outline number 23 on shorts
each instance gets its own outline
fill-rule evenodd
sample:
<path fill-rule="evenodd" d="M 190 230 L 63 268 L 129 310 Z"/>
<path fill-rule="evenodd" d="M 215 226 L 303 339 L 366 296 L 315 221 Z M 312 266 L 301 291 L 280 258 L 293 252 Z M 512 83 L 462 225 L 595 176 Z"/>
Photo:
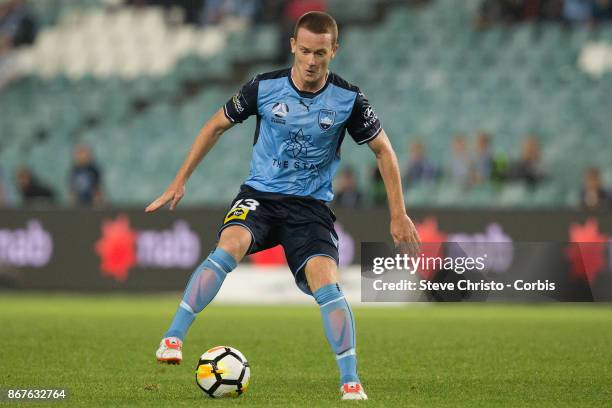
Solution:
<path fill-rule="evenodd" d="M 232 220 L 245 220 L 250 210 L 251 211 L 255 211 L 260 203 L 256 200 L 252 199 L 238 199 L 234 204 L 225 217 L 224 224 Z"/>

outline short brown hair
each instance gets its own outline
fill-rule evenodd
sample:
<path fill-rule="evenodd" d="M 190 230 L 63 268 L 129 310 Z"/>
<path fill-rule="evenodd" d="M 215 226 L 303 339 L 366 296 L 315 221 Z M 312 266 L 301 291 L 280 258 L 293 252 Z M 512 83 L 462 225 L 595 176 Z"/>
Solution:
<path fill-rule="evenodd" d="M 324 34 L 328 33 L 331 34 L 332 40 L 332 45 L 336 44 L 338 36 L 338 29 L 337 24 L 333 17 L 325 12 L 316 11 L 312 11 L 304 14 L 300 17 L 296 23 L 293 36 L 297 39 L 297 35 L 299 28 L 304 28 L 313 33 L 318 34 Z"/>

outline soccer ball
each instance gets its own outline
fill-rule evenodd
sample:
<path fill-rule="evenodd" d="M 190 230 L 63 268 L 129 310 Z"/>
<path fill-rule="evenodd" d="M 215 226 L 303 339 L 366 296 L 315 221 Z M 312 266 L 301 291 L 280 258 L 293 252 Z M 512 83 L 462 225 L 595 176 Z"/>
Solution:
<path fill-rule="evenodd" d="M 202 391 L 212 398 L 227 397 L 237 397 L 246 391 L 249 383 L 250 375 L 250 367 L 245 357 L 241 352 L 234 348 L 226 346 L 219 346 L 210 349 L 203 354 L 200 358 L 196 370 L 196 383 Z"/>

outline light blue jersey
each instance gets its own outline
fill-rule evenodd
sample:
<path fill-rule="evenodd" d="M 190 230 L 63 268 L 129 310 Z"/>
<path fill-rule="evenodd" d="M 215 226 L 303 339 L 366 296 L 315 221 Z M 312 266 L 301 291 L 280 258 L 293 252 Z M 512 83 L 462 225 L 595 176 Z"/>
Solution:
<path fill-rule="evenodd" d="M 257 117 L 252 160 L 246 184 L 259 191 L 311 197 L 325 201 L 333 200 L 332 181 L 340 162 L 340 148 L 346 130 L 359 145 L 374 139 L 381 132 L 381 124 L 368 101 L 358 88 L 348 83 L 334 73 L 330 73 L 324 87 L 316 93 L 299 91 L 291 79 L 290 69 L 257 75 L 224 105 L 225 116 L 234 123 L 240 123 L 253 114 Z"/>

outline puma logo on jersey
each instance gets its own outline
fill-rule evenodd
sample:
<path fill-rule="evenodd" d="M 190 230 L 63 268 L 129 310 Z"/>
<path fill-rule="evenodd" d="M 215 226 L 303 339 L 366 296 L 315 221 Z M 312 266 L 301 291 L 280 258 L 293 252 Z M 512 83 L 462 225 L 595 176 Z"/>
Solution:
<path fill-rule="evenodd" d="M 301 99 L 300 98 L 299 104 L 305 107 L 308 113 L 309 111 L 310 113 L 310 105 L 308 105 Z"/>

